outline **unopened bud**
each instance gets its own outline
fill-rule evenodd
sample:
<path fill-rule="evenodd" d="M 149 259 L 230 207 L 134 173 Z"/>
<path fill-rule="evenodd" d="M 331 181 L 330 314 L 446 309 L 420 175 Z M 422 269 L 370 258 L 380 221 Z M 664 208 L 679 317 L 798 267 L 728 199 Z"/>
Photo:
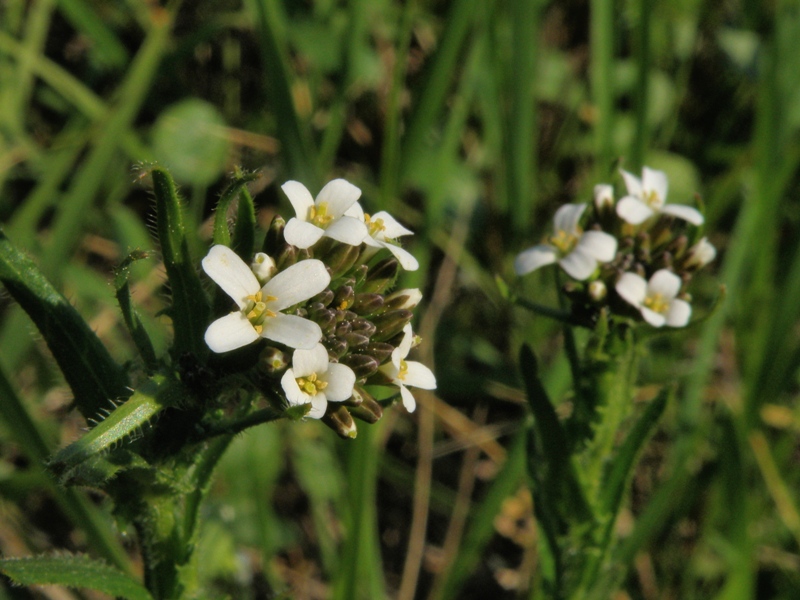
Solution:
<path fill-rule="evenodd" d="M 271 256 L 276 256 L 280 254 L 286 245 L 283 233 L 286 223 L 284 219 L 280 215 L 276 215 L 273 219 L 268 229 L 262 248 L 263 252 Z"/>
<path fill-rule="evenodd" d="M 591 299 L 595 302 L 599 302 L 603 300 L 607 295 L 607 288 L 605 284 L 602 280 L 595 280 L 590 282 L 588 286 L 588 292 Z"/>
<path fill-rule="evenodd" d="M 713 261 L 716 257 L 716 248 L 704 236 L 700 241 L 689 249 L 683 267 L 686 271 L 695 271 L 703 267 Z"/>
<path fill-rule="evenodd" d="M 412 319 L 413 315 L 411 311 L 403 309 L 399 309 L 386 312 L 380 315 L 373 317 L 372 320 L 376 327 L 376 332 L 373 336 L 373 341 L 387 341 L 403 330 L 404 326 Z"/>
<path fill-rule="evenodd" d="M 333 332 L 336 324 L 336 316 L 335 312 L 329 309 L 323 309 L 318 311 L 309 311 L 309 317 L 320 326 L 324 335 L 328 335 Z"/>
<path fill-rule="evenodd" d="M 422 294 L 419 289 L 413 288 L 415 289 L 403 289 L 394 292 L 385 298 L 384 307 L 389 310 L 400 309 L 412 310 L 418 305 L 422 298 Z"/>
<path fill-rule="evenodd" d="M 355 293 L 352 287 L 347 285 L 342 285 L 335 293 L 333 304 L 335 308 L 341 311 L 349 309 L 353 304 L 355 297 Z"/>
<path fill-rule="evenodd" d="M 374 357 L 363 354 L 349 354 L 341 358 L 340 363 L 350 367 L 356 375 L 356 379 L 364 379 L 374 374 L 379 369 L 379 363 Z"/>
<path fill-rule="evenodd" d="M 266 346 L 261 352 L 259 358 L 259 364 L 261 369 L 268 374 L 272 375 L 283 371 L 288 367 L 291 357 L 281 350 L 271 346 Z"/>
<path fill-rule="evenodd" d="M 615 203 L 613 186 L 606 184 L 597 184 L 594 188 L 594 205 L 599 214 L 603 214 L 612 211 Z"/>
<path fill-rule="evenodd" d="M 335 328 L 335 335 L 340 337 L 344 337 L 352 331 L 352 322 L 344 320 L 338 323 Z"/>
<path fill-rule="evenodd" d="M 350 349 L 355 350 L 362 347 L 366 347 L 369 342 L 369 338 L 359 333 L 352 332 L 345 335 L 344 338 L 347 342 Z"/>
<path fill-rule="evenodd" d="M 351 309 L 352 311 L 359 315 L 371 315 L 383 307 L 384 303 L 384 298 L 380 294 L 374 293 L 359 293 L 361 294 L 356 294 Z"/>
<path fill-rule="evenodd" d="M 277 271 L 277 267 L 274 260 L 270 256 L 263 252 L 259 252 L 255 256 L 251 266 L 253 272 L 261 285 L 267 282 Z"/>
<path fill-rule="evenodd" d="M 354 281 L 354 287 L 359 289 L 365 280 L 370 268 L 365 264 L 361 264 L 353 269 L 352 274 Z"/>
<path fill-rule="evenodd" d="M 390 257 L 379 262 L 370 268 L 362 287 L 361 291 L 364 293 L 381 293 L 394 282 L 400 269 L 398 261 L 394 258 Z"/>
<path fill-rule="evenodd" d="M 367 337 L 371 337 L 376 331 L 376 326 L 370 321 L 366 319 L 362 318 L 357 318 L 351 322 L 353 332 L 359 333 Z"/>
<path fill-rule="evenodd" d="M 281 271 L 296 263 L 298 259 L 297 254 L 297 249 L 293 246 L 287 244 L 283 246 L 282 250 L 277 255 L 275 260 L 278 270 Z"/>
<path fill-rule="evenodd" d="M 322 343 L 326 348 L 331 356 L 338 359 L 345 355 L 348 349 L 348 344 L 344 339 L 330 336 L 330 337 L 323 338 Z"/>
<path fill-rule="evenodd" d="M 382 364 L 390 358 L 395 348 L 393 345 L 383 342 L 371 342 L 365 346 L 367 347 L 361 347 L 356 349 L 354 351 L 374 357 L 379 362 L 377 363 Z"/>
<path fill-rule="evenodd" d="M 341 437 L 345 439 L 354 439 L 357 434 L 357 429 L 352 417 L 345 406 L 338 406 L 331 410 L 332 404 L 329 404 L 328 412 L 320 419 L 324 423 L 334 431 Z"/>
<path fill-rule="evenodd" d="M 382 407 L 371 397 L 365 396 L 360 404 L 348 409 L 351 415 L 370 424 L 376 423 L 382 416 Z M 357 393 L 354 389 L 354 395 Z"/>
<path fill-rule="evenodd" d="M 326 307 L 330 305 L 334 298 L 334 293 L 331 289 L 326 289 L 311 298 L 309 302 L 313 304 L 318 302 Z"/>
<path fill-rule="evenodd" d="M 330 271 L 332 279 L 339 277 L 348 271 L 359 258 L 361 251 L 360 246 L 354 246 L 347 244 L 338 242 L 326 253 L 322 254 L 315 249 L 315 256 L 323 260 Z"/>

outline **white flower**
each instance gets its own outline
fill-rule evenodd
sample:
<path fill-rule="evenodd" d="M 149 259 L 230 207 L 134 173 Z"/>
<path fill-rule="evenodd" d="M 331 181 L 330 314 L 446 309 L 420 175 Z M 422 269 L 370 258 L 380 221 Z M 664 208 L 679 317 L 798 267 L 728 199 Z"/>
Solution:
<path fill-rule="evenodd" d="M 604 232 L 591 230 L 584 232 L 578 224 L 587 204 L 568 204 L 559 208 L 554 217 L 555 233 L 548 239 L 548 243 L 537 245 L 522 252 L 515 258 L 515 270 L 518 275 L 527 274 L 543 266 L 557 262 L 574 279 L 585 280 L 593 273 L 599 263 L 612 261 L 617 251 L 617 242 L 616 238 Z"/>
<path fill-rule="evenodd" d="M 392 353 L 390 362 L 383 365 L 379 368 L 393 383 L 399 387 L 403 404 L 408 412 L 413 412 L 417 406 L 414 397 L 406 386 L 410 386 L 428 390 L 436 388 L 436 378 L 429 368 L 418 362 L 405 360 L 411 349 L 414 337 L 411 325 L 407 323 L 403 330 L 404 336 L 400 344 Z"/>
<path fill-rule="evenodd" d="M 345 365 L 329 362 L 328 352 L 322 344 L 316 344 L 312 349 L 295 349 L 292 359 L 292 367 L 286 371 L 281 380 L 281 384 L 286 394 L 287 399 L 292 406 L 311 403 L 311 409 L 307 416 L 318 419 L 324 416 L 328 402 L 339 402 L 349 399 L 352 395 L 356 378 L 352 369 Z"/>
<path fill-rule="evenodd" d="M 367 235 L 366 224 L 351 216 L 345 216 L 345 212 L 357 201 L 361 194 L 361 190 L 343 179 L 335 179 L 324 186 L 315 200 L 304 185 L 296 181 L 289 181 L 283 184 L 282 188 L 291 202 L 297 216 L 289 220 L 284 230 L 284 237 L 286 242 L 301 249 L 307 249 L 325 236 L 349 245 L 360 245 Z"/>
<path fill-rule="evenodd" d="M 330 276 L 322 262 L 314 259 L 301 261 L 274 276 L 262 287 L 250 267 L 232 250 L 225 246 L 217 245 L 212 247 L 202 262 L 203 269 L 236 303 L 240 309 L 212 322 L 205 334 L 205 340 L 211 350 L 218 353 L 230 351 L 256 341 L 262 336 L 294 348 L 312 348 L 322 337 L 321 329 L 315 322 L 297 316 L 284 314 L 280 311 L 310 298 L 325 289 L 330 282 Z"/>
<path fill-rule="evenodd" d="M 676 297 L 679 292 L 682 283 L 680 277 L 665 268 L 655 272 L 648 282 L 638 275 L 630 272 L 624 273 L 616 283 L 616 291 L 621 297 L 640 311 L 645 321 L 655 327 L 666 325 L 673 327 L 683 327 L 688 323 L 691 313 L 691 307 L 689 303 Z"/>
<path fill-rule="evenodd" d="M 612 208 L 614 205 L 614 192 L 613 187 L 609 184 L 597 184 L 594 188 L 594 195 L 593 193 L 595 208 L 599 211 Z"/>
<path fill-rule="evenodd" d="M 637 225 L 660 213 L 666 214 L 679 218 L 697 226 L 701 225 L 704 221 L 703 215 L 694 208 L 682 205 L 666 204 L 666 198 L 668 186 L 667 176 L 664 172 L 644 167 L 641 180 L 627 171 L 621 170 L 628 191 L 628 195 L 620 199 L 617 205 L 617 214 L 625 221 L 633 225 Z"/>
<path fill-rule="evenodd" d="M 684 264 L 684 268 L 690 270 L 697 270 L 705 266 L 711 262 L 716 258 L 716 249 L 705 236 L 693 246 L 687 251 L 687 258 Z"/>
<path fill-rule="evenodd" d="M 277 271 L 277 267 L 274 259 L 265 253 L 260 252 L 255 255 L 253 262 L 251 264 L 251 268 L 261 285 L 265 284 Z"/>
<path fill-rule="evenodd" d="M 356 202 L 345 214 L 365 223 L 368 232 L 362 242 L 376 249 L 384 248 L 389 250 L 398 261 L 402 268 L 409 271 L 418 270 L 419 264 L 415 257 L 396 243 L 396 239 L 402 236 L 414 234 L 413 232 L 403 226 L 387 212 L 383 211 L 370 215 L 364 212 L 360 204 Z M 365 251 L 365 259 L 369 257 L 370 253 Z"/>

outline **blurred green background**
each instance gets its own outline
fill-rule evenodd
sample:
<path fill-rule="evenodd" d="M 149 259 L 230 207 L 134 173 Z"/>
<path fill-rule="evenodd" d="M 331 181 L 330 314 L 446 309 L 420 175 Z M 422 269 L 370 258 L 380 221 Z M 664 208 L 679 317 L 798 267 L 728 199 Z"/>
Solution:
<path fill-rule="evenodd" d="M 332 177 L 343 176 L 362 188 L 365 211 L 390 210 L 417 234 L 406 245 L 423 265 L 400 282 L 426 293 L 417 328 L 425 340 L 420 356 L 439 377 L 436 394 L 418 393 L 419 408 L 412 416 L 395 406 L 377 426 L 360 425 L 356 442 L 344 442 L 318 423 L 261 426 L 238 437 L 222 463 L 208 507 L 201 557 L 209 598 L 521 598 L 540 571 L 537 533 L 525 484 L 524 401 L 515 363 L 521 341 L 530 342 L 541 358 L 551 398 L 566 399 L 570 383 L 557 326 L 509 305 L 496 278 L 538 303 L 556 303 L 550 274 L 542 272 L 517 283 L 510 267 L 515 253 L 539 241 L 561 203 L 589 201 L 594 183 L 613 182 L 621 193 L 618 165 L 636 173 L 644 164 L 668 172 L 670 201 L 706 207 L 706 233 L 720 251 L 709 273 L 693 281 L 695 316 L 706 316 L 722 281 L 728 298 L 711 317 L 683 332 L 654 340 L 644 361 L 642 399 L 651 398 L 658 385 L 678 380 L 679 392 L 643 456 L 619 530 L 625 541 L 617 558 L 628 569 L 618 598 L 800 598 L 799 434 L 800 198 L 800 3 L 788 0 L 606 0 L 294 1 L 264 0 L 179 2 L 72 0 L 0 1 L 0 223 L 11 241 L 27 251 L 88 320 L 120 362 L 135 356 L 114 302 L 110 271 L 133 249 L 154 250 L 153 209 L 145 175 L 150 161 L 169 167 L 181 186 L 201 258 L 210 235 L 207 219 L 234 165 L 263 172 L 253 191 L 262 225 L 277 212 L 292 216 L 278 184 L 296 178 L 315 191 Z M 0 552 L 7 556 L 86 548 L 80 520 L 60 512 L 59 491 L 15 438 L 15 416 L 0 410 Z M 0 395 L 21 395 L 54 449 L 78 437 L 84 425 L 69 409 L 69 392 L 28 319 L 5 295 L 0 295 Z M 133 297 L 162 352 L 166 344 L 163 277 L 156 257 L 137 272 Z M 99 597 L 55 589 L 27 591 L 0 583 L 0 598 Z M 131 530 L 118 521 L 120 538 L 135 553 Z M 101 497 L 88 493 L 98 512 L 111 513 Z"/>

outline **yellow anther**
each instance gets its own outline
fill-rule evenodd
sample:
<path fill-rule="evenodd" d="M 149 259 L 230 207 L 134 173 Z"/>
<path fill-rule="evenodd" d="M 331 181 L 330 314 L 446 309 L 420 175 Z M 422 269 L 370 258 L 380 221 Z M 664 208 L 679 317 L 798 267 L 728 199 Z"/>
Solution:
<path fill-rule="evenodd" d="M 385 230 L 386 228 L 383 220 L 379 218 L 373 221 L 370 216 L 370 215 L 365 213 L 365 222 L 368 227 L 369 234 L 373 237 L 378 233 Z"/>
<path fill-rule="evenodd" d="M 261 325 L 254 325 L 254 328 L 257 334 L 260 336 L 263 330 L 263 326 Z"/>
<path fill-rule="evenodd" d="M 324 381 L 318 380 L 318 377 L 316 373 L 312 373 L 304 378 L 303 377 L 295 379 L 299 388 L 306 393 L 310 395 L 315 395 L 320 391 L 326 388 L 328 384 Z"/>
<path fill-rule="evenodd" d="M 317 205 L 310 207 L 308 213 L 308 221 L 314 225 L 324 228 L 333 220 L 333 216 L 327 214 L 328 204 L 324 202 Z"/>
<path fill-rule="evenodd" d="M 662 314 L 666 312 L 669 308 L 669 302 L 665 300 L 661 293 L 656 293 L 656 294 L 646 297 L 644 301 L 644 306 L 657 313 Z"/>
<path fill-rule="evenodd" d="M 656 209 L 660 203 L 660 200 L 658 194 L 655 190 L 651 190 L 644 195 L 644 200 L 647 205 Z"/>
<path fill-rule="evenodd" d="M 406 379 L 408 371 L 408 366 L 405 360 L 401 360 L 400 365 L 399 371 L 397 377 L 397 378 L 403 381 Z"/>
<path fill-rule="evenodd" d="M 570 233 L 564 230 L 558 230 L 549 240 L 551 244 L 557 248 L 561 252 L 565 254 L 571 251 L 575 245 L 578 239 L 576 234 L 581 234 L 580 229 L 574 233 Z"/>

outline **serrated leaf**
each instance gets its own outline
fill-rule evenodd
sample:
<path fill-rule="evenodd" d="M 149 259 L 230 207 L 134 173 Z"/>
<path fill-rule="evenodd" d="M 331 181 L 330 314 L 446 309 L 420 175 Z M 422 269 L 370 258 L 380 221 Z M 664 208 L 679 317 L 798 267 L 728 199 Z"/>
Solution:
<path fill-rule="evenodd" d="M 168 312 L 172 319 L 174 331 L 173 353 L 177 356 L 187 353 L 200 357 L 209 353 L 203 337 L 205 328 L 209 321 L 210 305 L 201 284 L 199 276 L 190 254 L 180 201 L 178 197 L 174 182 L 168 172 L 161 168 L 156 168 L 151 171 L 153 181 L 157 207 L 158 233 L 163 258 L 172 293 L 172 306 Z"/>
<path fill-rule="evenodd" d="M 157 375 L 139 389 L 123 404 L 117 407 L 82 438 L 59 451 L 49 463 L 49 468 L 60 477 L 68 477 L 76 467 L 111 448 L 116 444 L 136 435 L 163 409 L 178 404 L 182 397 L 182 387 L 179 382 Z"/>
<path fill-rule="evenodd" d="M 153 373 L 158 365 L 155 352 L 151 341 L 142 323 L 137 311 L 134 309 L 131 298 L 129 280 L 131 272 L 131 266 L 137 261 L 149 257 L 146 252 L 134 251 L 120 264 L 115 273 L 115 280 L 116 296 L 126 325 L 149 374 Z"/>
<path fill-rule="evenodd" d="M 74 395 L 77 408 L 86 419 L 96 419 L 109 400 L 123 398 L 129 395 L 127 376 L 124 371 L 113 359 L 94 332 L 63 295 L 55 289 L 29 257 L 16 249 L 0 230 L 0 279 L 12 296 L 26 312 L 37 326 L 60 368 Z"/>
<path fill-rule="evenodd" d="M 132 600 L 152 600 L 152 597 L 145 587 L 120 571 L 104 562 L 80 555 L 70 556 L 43 556 L 0 559 L 0 571 L 20 585 L 61 585 L 73 588 L 96 590 L 112 596 Z"/>

